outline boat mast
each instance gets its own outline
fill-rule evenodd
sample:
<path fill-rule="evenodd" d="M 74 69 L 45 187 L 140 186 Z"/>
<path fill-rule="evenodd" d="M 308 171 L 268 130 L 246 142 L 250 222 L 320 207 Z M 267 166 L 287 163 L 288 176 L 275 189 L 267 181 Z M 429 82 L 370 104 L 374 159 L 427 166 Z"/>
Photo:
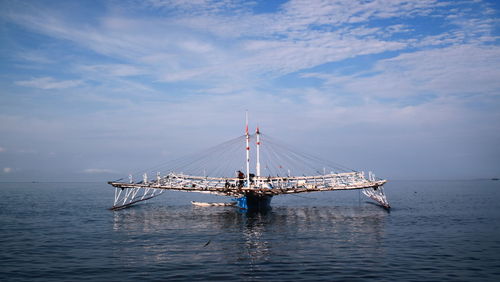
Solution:
<path fill-rule="evenodd" d="M 260 134 L 259 127 L 257 127 L 256 132 L 256 153 L 257 151 L 256 160 L 256 172 L 257 180 L 259 179 L 260 175 Z"/>
<path fill-rule="evenodd" d="M 246 111 L 246 128 L 245 132 L 246 138 L 246 173 L 247 187 L 250 187 L 250 179 L 249 175 L 250 169 L 249 167 L 250 163 L 249 149 L 250 151 L 249 143 L 249 139 L 248 122 L 248 111 Z"/>

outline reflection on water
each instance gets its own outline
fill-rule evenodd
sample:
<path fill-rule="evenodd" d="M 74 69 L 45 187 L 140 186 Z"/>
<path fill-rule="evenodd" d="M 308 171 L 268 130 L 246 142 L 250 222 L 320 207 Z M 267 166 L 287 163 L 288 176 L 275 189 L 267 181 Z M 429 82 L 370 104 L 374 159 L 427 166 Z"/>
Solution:
<path fill-rule="evenodd" d="M 221 207 L 200 208 L 191 206 L 189 201 L 218 201 L 204 195 L 173 193 L 127 209 L 115 212 L 107 210 L 114 193 L 105 184 L 79 183 L 74 184 L 4 183 L 0 185 L 0 249 L 0 277 L 7 281 L 59 280 L 64 281 L 91 280 L 105 281 L 124 280 L 247 281 L 318 281 L 358 280 L 407 281 L 419 280 L 432 281 L 499 281 L 500 257 L 500 182 L 494 181 L 389 182 L 387 191 L 394 207 L 390 214 L 379 208 L 359 201 L 358 194 L 350 192 L 317 194 L 310 197 L 276 197 L 272 210 L 266 213 L 244 214 L 233 208 Z"/>
<path fill-rule="evenodd" d="M 141 255 L 142 259 L 154 259 L 155 263 L 162 262 L 181 262 L 188 256 L 190 261 L 215 261 L 226 264 L 244 264 L 249 267 L 248 271 L 258 270 L 265 263 L 278 257 L 284 260 L 294 257 L 307 257 L 315 253 L 327 253 L 331 258 L 342 257 L 347 250 L 351 251 L 356 245 L 363 246 L 364 255 L 376 254 L 383 255 L 384 251 L 382 240 L 384 236 L 385 222 L 388 216 L 387 212 L 369 207 L 351 207 L 347 208 L 335 207 L 277 207 L 267 212 L 243 213 L 232 207 L 165 207 L 142 205 L 114 213 L 113 229 L 118 240 L 122 237 L 129 238 L 124 242 L 116 242 L 119 247 L 116 252 L 122 254 L 129 254 L 133 258 L 136 254 Z M 132 259 L 127 263 L 136 264 L 137 259 Z"/>

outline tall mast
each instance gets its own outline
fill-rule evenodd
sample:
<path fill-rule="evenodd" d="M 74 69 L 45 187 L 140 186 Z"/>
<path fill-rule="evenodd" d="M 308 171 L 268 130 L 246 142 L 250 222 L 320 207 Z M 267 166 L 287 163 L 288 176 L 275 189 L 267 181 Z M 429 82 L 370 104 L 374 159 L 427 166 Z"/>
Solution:
<path fill-rule="evenodd" d="M 257 153 L 256 158 L 256 174 L 258 180 L 258 176 L 259 178 L 261 174 L 260 173 L 260 134 L 259 127 L 257 127 L 256 132 L 256 149 Z"/>
<path fill-rule="evenodd" d="M 246 138 L 246 173 L 247 183 L 247 187 L 250 187 L 250 175 L 249 177 L 250 167 L 249 169 L 250 162 L 249 149 L 250 151 L 249 143 L 249 139 L 250 139 L 249 135 L 248 126 L 248 111 L 246 111 L 246 128 L 245 132 Z"/>

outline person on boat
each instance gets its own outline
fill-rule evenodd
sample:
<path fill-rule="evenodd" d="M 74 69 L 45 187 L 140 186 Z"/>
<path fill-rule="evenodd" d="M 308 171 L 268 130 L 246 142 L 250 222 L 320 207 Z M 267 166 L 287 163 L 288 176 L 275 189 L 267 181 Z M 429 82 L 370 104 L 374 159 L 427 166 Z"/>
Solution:
<path fill-rule="evenodd" d="M 249 175 L 249 179 L 251 184 L 254 184 L 254 180 L 255 174 L 251 173 Z"/>
<path fill-rule="evenodd" d="M 267 185 L 267 186 L 269 189 L 273 189 L 271 178 L 269 175 L 266 181 Z"/>
<path fill-rule="evenodd" d="M 238 180 L 239 178 L 238 186 L 239 188 L 243 187 L 244 184 L 245 174 L 239 170 L 238 169 L 237 175 L 238 173 Z"/>

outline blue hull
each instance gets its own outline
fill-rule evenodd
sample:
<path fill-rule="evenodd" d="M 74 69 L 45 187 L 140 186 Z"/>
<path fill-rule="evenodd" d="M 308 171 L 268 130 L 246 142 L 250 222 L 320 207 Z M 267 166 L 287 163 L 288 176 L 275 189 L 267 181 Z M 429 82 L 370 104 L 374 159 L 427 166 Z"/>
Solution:
<path fill-rule="evenodd" d="M 239 208 L 248 210 L 249 211 L 262 211 L 271 209 L 271 205 L 270 205 L 272 198 L 272 196 L 266 195 L 260 195 L 252 193 L 247 193 L 245 196 L 237 199 L 237 204 Z"/>

